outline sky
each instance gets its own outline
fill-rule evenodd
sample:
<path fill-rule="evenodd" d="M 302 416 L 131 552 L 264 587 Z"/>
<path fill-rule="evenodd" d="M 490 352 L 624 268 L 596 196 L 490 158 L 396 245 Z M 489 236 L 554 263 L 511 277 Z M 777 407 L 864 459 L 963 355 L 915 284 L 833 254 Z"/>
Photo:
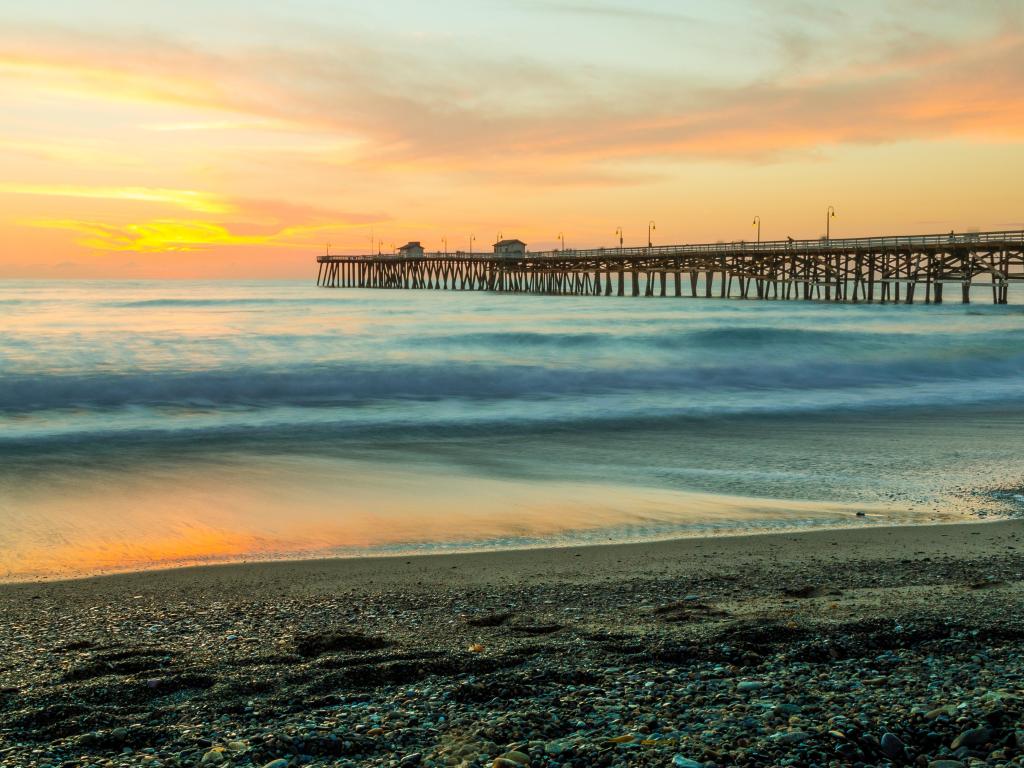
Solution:
<path fill-rule="evenodd" d="M 365 253 L 419 239 L 429 249 L 486 250 L 498 236 L 521 238 L 532 248 L 609 246 L 621 226 L 626 245 L 645 245 L 651 220 L 655 244 L 754 239 L 753 217 L 760 216 L 763 239 L 822 236 L 827 208 L 834 205 L 833 237 L 1024 228 L 1024 0 L 866 0 L 837 2 L 794 0 L 373 0 L 134 0 L 0 0 L 0 278 L 310 278 L 319 253 Z"/>

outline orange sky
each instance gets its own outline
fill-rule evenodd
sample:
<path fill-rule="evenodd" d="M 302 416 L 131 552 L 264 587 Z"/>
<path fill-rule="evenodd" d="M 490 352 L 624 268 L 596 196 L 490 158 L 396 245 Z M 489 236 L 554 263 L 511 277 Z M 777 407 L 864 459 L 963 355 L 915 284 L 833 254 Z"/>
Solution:
<path fill-rule="evenodd" d="M 54 0 L 39 7 L 0 9 L 0 277 L 311 277 L 313 256 L 323 251 L 366 252 L 374 239 L 386 250 L 413 238 L 437 249 L 446 235 L 451 250 L 487 246 L 499 233 L 524 239 L 535 249 L 553 246 L 562 231 L 569 247 L 611 245 L 621 224 L 627 245 L 645 242 L 647 220 L 657 221 L 656 243 L 752 238 L 751 218 L 761 215 L 764 238 L 822 235 L 826 205 L 835 205 L 834 236 L 1024 227 L 1024 4 L 991 0 L 944 10 L 925 0 L 826 3 L 797 0 L 726 0 L 716 3 L 526 0 L 441 0 L 436 4 L 389 0 L 368 4 L 335 0 L 299 0 L 288 4 L 231 0 L 125 3 L 97 0 L 86 17 L 79 2 Z"/>

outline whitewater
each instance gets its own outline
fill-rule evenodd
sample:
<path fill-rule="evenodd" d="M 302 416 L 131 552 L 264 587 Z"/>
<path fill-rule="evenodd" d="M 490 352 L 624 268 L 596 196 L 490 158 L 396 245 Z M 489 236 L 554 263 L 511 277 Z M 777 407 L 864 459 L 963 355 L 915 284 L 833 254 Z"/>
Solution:
<path fill-rule="evenodd" d="M 437 291 L 326 290 L 301 282 L 8 282 L 0 283 L 0 579 L 51 578 L 132 569 L 263 558 L 350 556 L 578 544 L 822 526 L 897 524 L 1017 514 L 1022 500 L 1021 416 L 1024 399 L 1024 307 L 1017 305 L 862 305 L 705 299 L 519 296 Z"/>

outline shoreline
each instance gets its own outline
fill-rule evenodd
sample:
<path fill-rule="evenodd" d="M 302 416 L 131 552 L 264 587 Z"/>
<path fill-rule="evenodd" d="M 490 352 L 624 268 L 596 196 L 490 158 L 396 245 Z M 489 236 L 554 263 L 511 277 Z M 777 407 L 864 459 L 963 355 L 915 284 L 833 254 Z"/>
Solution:
<path fill-rule="evenodd" d="M 868 527 L 517 551 L 215 565 L 0 586 L 0 763 L 13 768 L 70 765 L 249 768 L 299 766 L 420 766 L 424 768 L 680 766 L 877 765 L 967 766 L 974 758 L 1005 766 L 1024 766 L 1024 748 L 1013 735 L 1024 710 L 1024 519 L 944 525 Z"/>
<path fill-rule="evenodd" d="M 766 538 L 823 534 L 839 532 L 942 528 L 953 526 L 985 526 L 1024 519 L 1016 517 L 994 515 L 983 519 L 976 517 L 952 518 L 939 521 L 929 520 L 923 522 L 824 524 L 811 526 L 773 529 L 749 527 L 737 532 L 725 528 L 688 535 L 626 541 L 553 544 L 549 543 L 509 548 L 471 548 L 448 551 L 422 551 L 374 552 L 367 554 L 312 556 L 255 557 L 160 565 L 122 570 L 110 570 L 78 575 L 31 576 L 0 581 L 0 591 L 21 586 L 71 584 L 95 580 L 126 578 L 223 568 L 258 568 L 278 565 L 317 564 L 358 561 L 403 561 L 412 558 L 457 558 L 479 556 L 514 556 L 518 554 L 613 548 L 638 548 L 673 545 L 696 541 L 742 540 L 748 542 Z"/>

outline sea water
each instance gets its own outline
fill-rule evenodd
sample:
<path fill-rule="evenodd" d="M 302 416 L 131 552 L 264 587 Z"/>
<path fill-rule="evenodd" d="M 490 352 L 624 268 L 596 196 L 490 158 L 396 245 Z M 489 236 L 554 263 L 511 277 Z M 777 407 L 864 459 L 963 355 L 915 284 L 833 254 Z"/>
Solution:
<path fill-rule="evenodd" d="M 563 297 L 418 290 L 323 289 L 306 282 L 18 282 L 0 283 L 0 579 L 26 579 L 230 560 L 466 550 L 627 541 L 719 533 L 954 520 L 1018 512 L 1024 466 L 1024 307 L 981 303 L 907 306 L 713 299 Z"/>

